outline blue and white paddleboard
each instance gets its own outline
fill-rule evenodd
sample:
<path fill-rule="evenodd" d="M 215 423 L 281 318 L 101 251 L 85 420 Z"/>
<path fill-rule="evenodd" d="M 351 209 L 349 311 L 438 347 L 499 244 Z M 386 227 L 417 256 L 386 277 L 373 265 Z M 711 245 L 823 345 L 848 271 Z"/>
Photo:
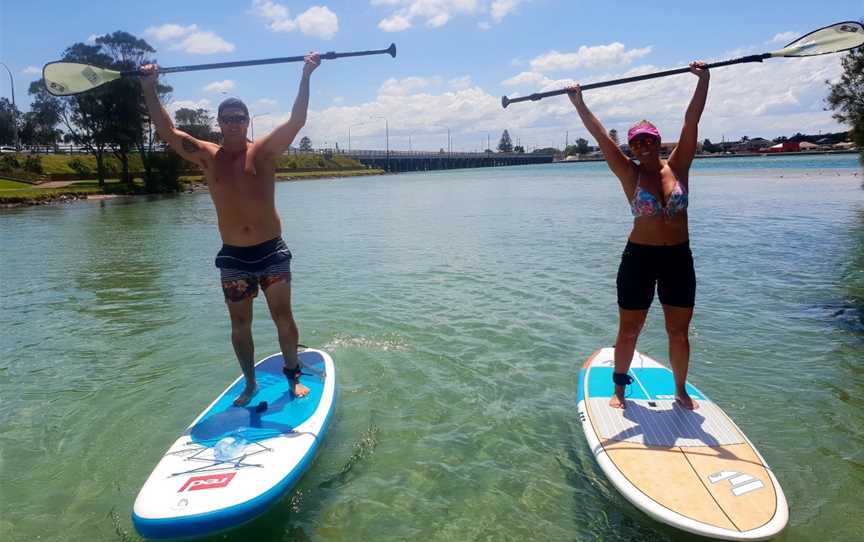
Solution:
<path fill-rule="evenodd" d="M 635 506 L 657 520 L 692 533 L 727 540 L 763 540 L 775 536 L 786 526 L 788 518 L 787 502 L 778 481 L 762 457 L 743 433 L 725 413 L 702 392 L 688 384 L 688 394 L 699 403 L 699 408 L 691 411 L 678 406 L 674 400 L 674 379 L 671 370 L 647 356 L 635 352 L 629 373 L 634 381 L 627 389 L 626 409 L 609 407 L 613 391 L 614 348 L 603 348 L 593 354 L 583 365 L 579 374 L 577 397 L 579 417 L 592 453 L 606 476 L 622 495 Z"/>
<path fill-rule="evenodd" d="M 187 429 L 166 452 L 145 483 L 135 501 L 132 517 L 134 526 L 141 535 L 150 539 L 189 538 L 208 535 L 238 526 L 262 514 L 290 490 L 309 466 L 328 428 L 335 405 L 335 369 L 331 357 L 323 351 L 308 349 L 299 353 L 303 374 L 299 380 L 311 390 L 304 398 L 291 398 L 287 378 L 282 374 L 283 360 L 282 354 L 275 354 L 260 361 L 255 367 L 259 390 L 246 407 L 234 407 L 232 403 L 245 387 L 242 376 L 235 380 Z"/>

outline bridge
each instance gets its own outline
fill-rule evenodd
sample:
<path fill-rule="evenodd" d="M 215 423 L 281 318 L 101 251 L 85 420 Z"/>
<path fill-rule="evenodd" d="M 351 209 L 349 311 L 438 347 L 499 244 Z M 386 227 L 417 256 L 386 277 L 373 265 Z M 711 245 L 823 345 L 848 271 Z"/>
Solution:
<path fill-rule="evenodd" d="M 536 153 L 491 153 L 408 151 L 356 150 L 349 151 L 339 150 L 340 154 L 357 160 L 366 166 L 382 169 L 388 172 L 403 172 L 451 169 L 508 166 L 549 163 L 553 163 L 553 155 Z"/>

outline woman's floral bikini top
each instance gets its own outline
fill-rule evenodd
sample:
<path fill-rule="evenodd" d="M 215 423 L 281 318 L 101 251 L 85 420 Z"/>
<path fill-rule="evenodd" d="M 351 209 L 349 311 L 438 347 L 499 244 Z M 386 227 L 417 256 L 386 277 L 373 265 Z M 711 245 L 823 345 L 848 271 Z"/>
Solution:
<path fill-rule="evenodd" d="M 641 169 L 637 178 L 636 187 L 631 205 L 632 214 L 636 217 L 653 216 L 662 216 L 668 218 L 686 210 L 688 206 L 688 194 L 682 185 L 675 176 L 675 185 L 664 207 L 653 194 L 642 188 L 640 183 L 641 177 Z"/>

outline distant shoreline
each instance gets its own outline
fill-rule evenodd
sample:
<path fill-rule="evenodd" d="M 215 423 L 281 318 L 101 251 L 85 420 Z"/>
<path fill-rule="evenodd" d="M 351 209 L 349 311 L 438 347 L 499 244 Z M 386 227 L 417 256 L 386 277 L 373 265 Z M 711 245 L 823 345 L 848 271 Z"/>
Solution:
<path fill-rule="evenodd" d="M 859 154 L 859 150 L 833 150 L 831 151 L 800 151 L 796 152 L 748 153 L 720 154 L 722 153 L 704 154 L 696 154 L 695 159 L 715 159 L 726 158 L 749 157 L 761 157 L 788 156 L 811 155 L 830 155 L 853 154 Z M 593 157 L 589 158 L 570 160 L 558 160 L 552 162 L 554 163 L 567 163 L 590 162 L 604 161 L 604 157 Z"/>
<path fill-rule="evenodd" d="M 23 198 L 11 201 L 3 201 L 3 191 L 0 191 L 0 209 L 42 206 L 50 206 L 81 201 L 99 201 L 120 198 L 128 198 L 149 197 L 161 195 L 165 196 L 178 195 L 208 191 L 207 184 L 197 179 L 187 181 L 181 191 L 175 193 L 153 194 L 117 194 L 61 192 L 62 188 L 57 188 L 57 192 L 45 197 L 33 198 Z M 360 169 L 356 170 L 334 170 L 310 171 L 287 173 L 277 173 L 276 182 L 327 180 L 365 176 L 373 176 L 385 174 L 383 170 L 373 169 Z M 72 188 L 74 183 L 70 182 L 67 188 Z"/>

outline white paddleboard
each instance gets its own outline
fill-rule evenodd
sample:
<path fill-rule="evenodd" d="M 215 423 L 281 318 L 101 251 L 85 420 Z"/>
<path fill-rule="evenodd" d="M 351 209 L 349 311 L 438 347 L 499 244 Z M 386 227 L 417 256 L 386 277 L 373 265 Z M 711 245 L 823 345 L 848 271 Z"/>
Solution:
<path fill-rule="evenodd" d="M 242 392 L 245 383 L 242 375 L 218 397 L 186 430 L 165 453 L 137 495 L 132 516 L 134 526 L 141 535 L 150 539 L 190 538 L 208 535 L 235 527 L 259 516 L 286 494 L 310 465 L 329 425 L 335 405 L 335 367 L 327 352 L 309 349 L 298 353 L 303 372 L 300 381 L 311 390 L 304 398 L 294 398 L 288 392 L 288 381 L 282 372 L 283 356 L 275 353 L 256 364 L 256 379 L 260 389 L 246 407 L 234 407 L 231 402 Z M 225 449 L 226 437 L 242 436 L 245 444 Z"/>
<path fill-rule="evenodd" d="M 613 391 L 614 348 L 603 348 L 590 356 L 580 370 L 577 397 L 578 413 L 590 448 L 601 469 L 621 494 L 635 506 L 657 520 L 695 534 L 727 540 L 766 540 L 780 533 L 788 522 L 788 506 L 779 483 L 762 457 L 743 433 L 717 405 L 695 387 L 687 385 L 688 394 L 699 403 L 699 408 L 692 411 L 675 404 L 673 374 L 669 369 L 647 356 L 635 352 L 629 374 L 634 381 L 627 389 L 626 409 L 609 407 Z"/>

